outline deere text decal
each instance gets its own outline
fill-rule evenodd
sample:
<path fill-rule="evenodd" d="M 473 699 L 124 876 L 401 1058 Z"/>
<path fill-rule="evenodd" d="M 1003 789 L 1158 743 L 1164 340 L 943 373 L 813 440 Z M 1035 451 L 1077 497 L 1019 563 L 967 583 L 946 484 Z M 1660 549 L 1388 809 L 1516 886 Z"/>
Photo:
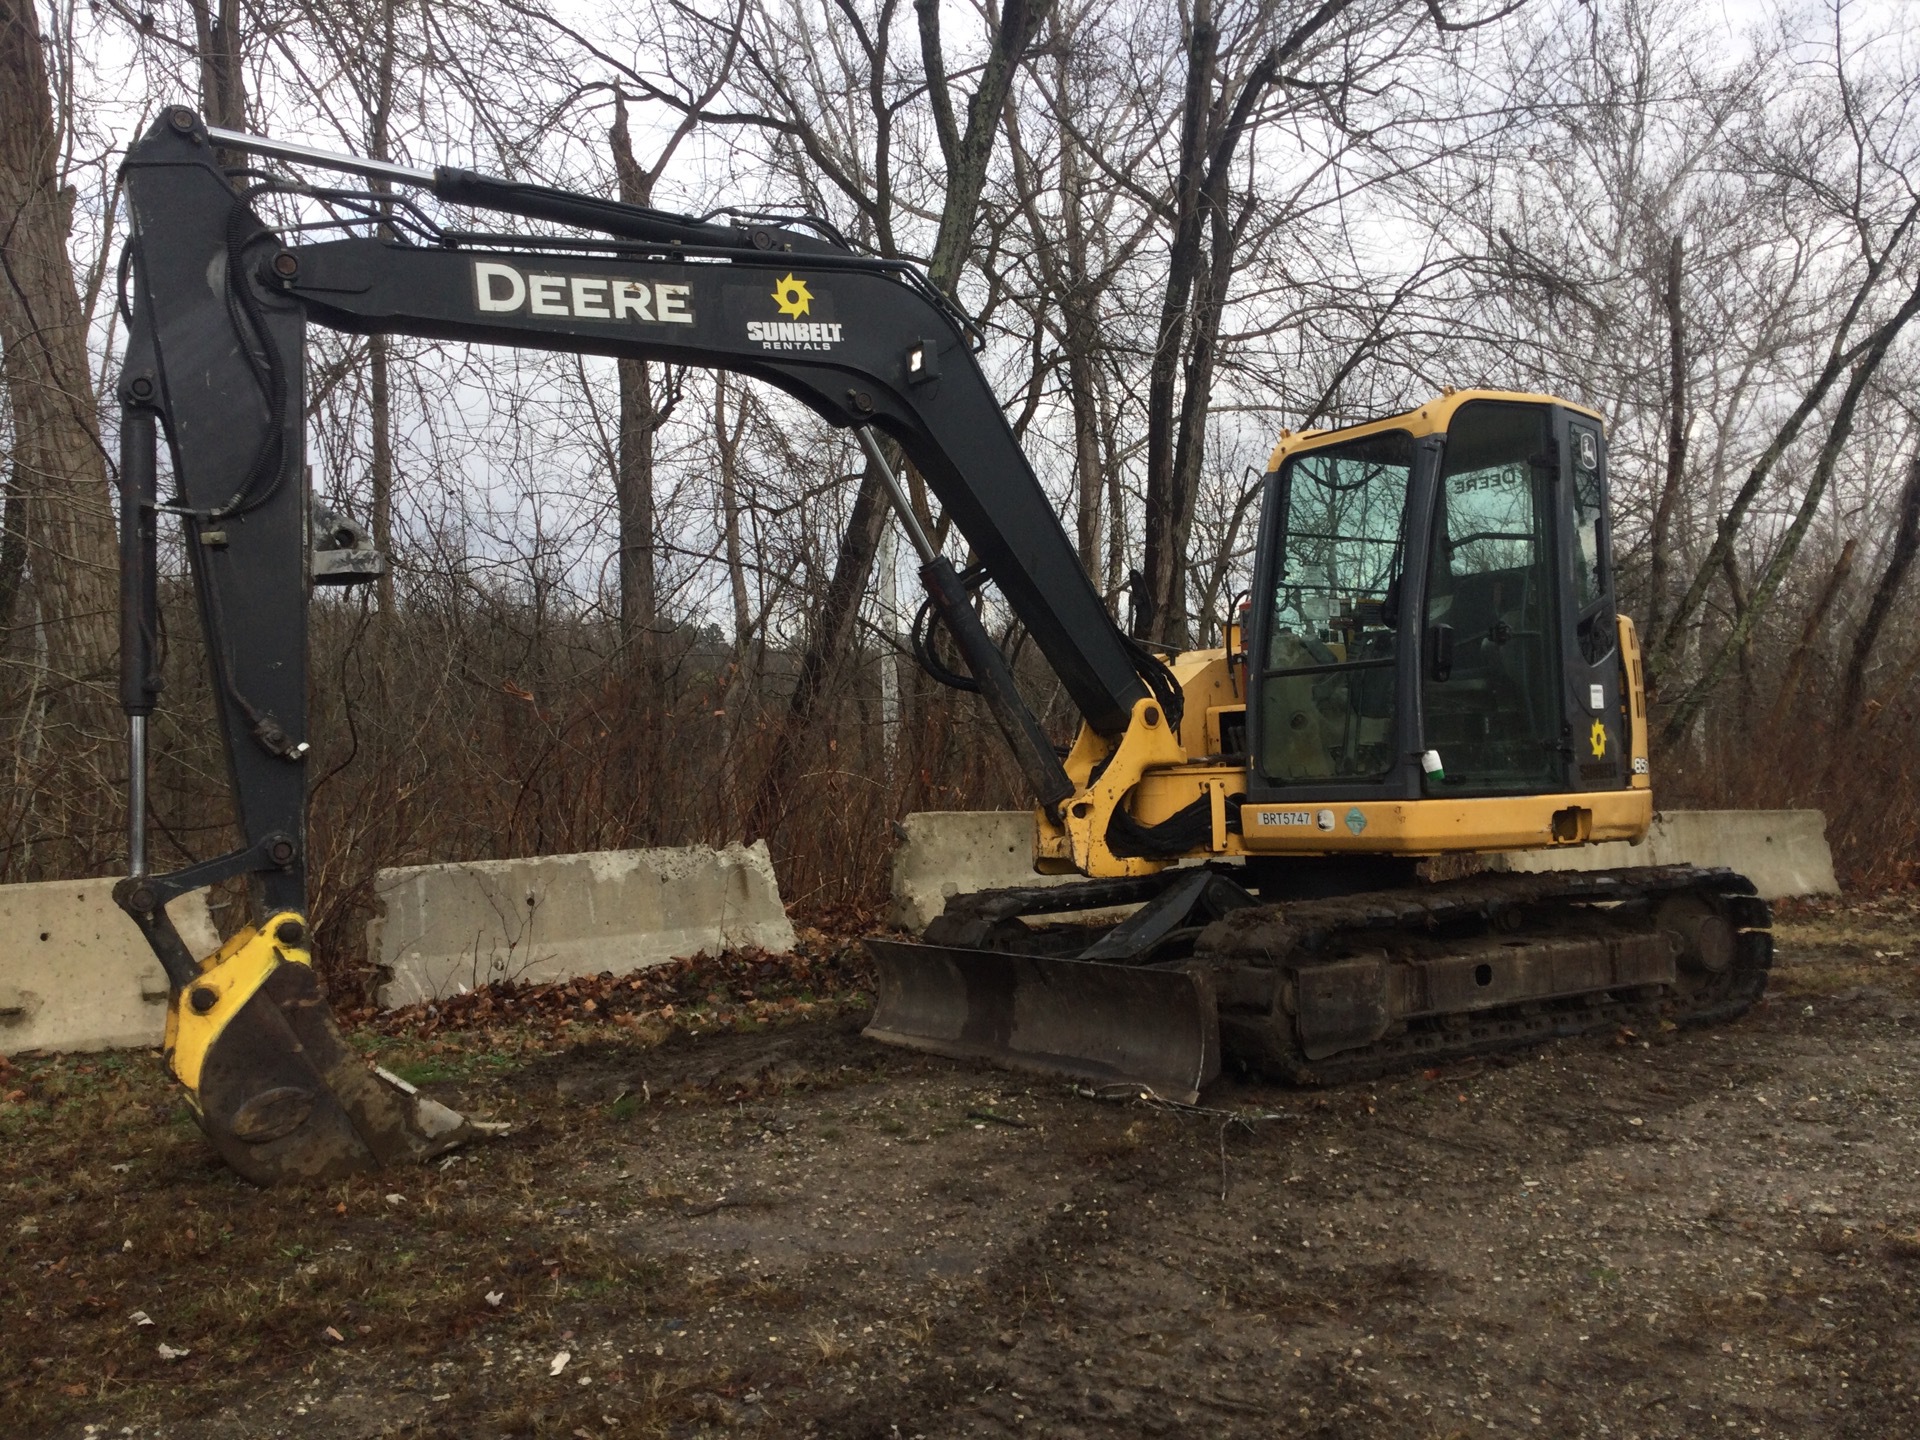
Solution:
<path fill-rule="evenodd" d="M 633 279 L 524 273 L 504 263 L 475 261 L 474 270 L 477 309 L 483 313 L 511 313 L 625 323 L 694 324 L 690 301 L 690 286 Z"/>

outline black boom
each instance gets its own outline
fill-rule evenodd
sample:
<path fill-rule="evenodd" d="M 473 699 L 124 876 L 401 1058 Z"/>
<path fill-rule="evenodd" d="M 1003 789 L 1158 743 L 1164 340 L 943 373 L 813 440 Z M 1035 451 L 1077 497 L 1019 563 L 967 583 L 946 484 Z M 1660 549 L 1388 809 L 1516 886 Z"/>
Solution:
<path fill-rule="evenodd" d="M 965 319 L 914 270 L 773 224 L 723 225 L 455 170 L 411 171 L 206 129 L 190 110 L 171 109 L 129 149 L 123 172 L 133 216 L 131 333 L 121 383 L 126 543 L 122 690 L 139 752 L 155 691 L 152 555 L 156 514 L 176 513 L 185 529 L 244 842 L 241 851 L 172 876 L 146 877 L 138 848 L 142 777 L 135 774 L 135 865 L 123 901 L 142 923 L 165 929 L 164 901 L 227 875 L 250 873 L 263 910 L 304 909 L 307 576 L 304 341 L 306 324 L 697 365 L 734 371 L 773 383 L 835 425 L 890 435 L 927 480 L 1094 730 L 1117 739 L 1160 670 L 1110 620 L 974 358 Z M 441 230 L 400 199 L 395 240 L 358 237 L 301 244 L 264 223 L 248 201 L 260 191 L 301 188 L 271 179 L 243 193 L 215 159 L 214 144 L 400 179 L 455 201 L 596 229 L 617 238 L 522 237 Z M 973 612 L 952 565 L 922 545 L 923 578 L 1042 804 L 1057 805 L 1073 788 Z M 155 493 L 154 426 L 165 432 L 178 493 L 163 504 Z"/>

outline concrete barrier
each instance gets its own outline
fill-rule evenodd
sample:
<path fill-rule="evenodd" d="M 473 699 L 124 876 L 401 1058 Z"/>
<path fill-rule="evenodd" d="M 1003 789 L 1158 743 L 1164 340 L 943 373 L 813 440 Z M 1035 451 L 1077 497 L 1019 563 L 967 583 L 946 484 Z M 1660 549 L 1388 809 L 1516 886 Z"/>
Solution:
<path fill-rule="evenodd" d="M 1638 845 L 1616 842 L 1563 850 L 1516 852 L 1497 857 L 1497 867 L 1514 871 L 1593 870 L 1683 863 L 1732 869 L 1750 878 L 1764 899 L 1838 892 L 1823 814 L 1819 810 L 1743 811 L 1680 810 L 1657 813 L 1647 840 Z"/>
<path fill-rule="evenodd" d="M 1493 857 L 1494 868 L 1518 871 L 1619 868 L 1684 863 L 1731 868 L 1750 877 L 1765 898 L 1837 892 L 1821 811 L 1790 811 L 1672 811 L 1657 815 L 1649 839 L 1636 847 L 1620 841 L 1574 849 L 1511 853 Z M 923 930 L 953 896 L 992 888 L 1069 883 L 1077 876 L 1040 876 L 1031 869 L 1033 823 L 1030 811 L 922 812 L 906 816 L 893 860 L 891 920 L 896 926 L 916 933 Z"/>
<path fill-rule="evenodd" d="M 1032 811 L 974 811 L 966 812 L 920 812 L 908 815 L 900 824 L 900 842 L 893 855 L 891 923 L 916 934 L 924 929 L 953 896 L 1004 887 L 1069 883 L 1078 876 L 1042 876 L 1033 870 L 1034 821 Z"/>
<path fill-rule="evenodd" d="M 163 1038 L 168 987 L 165 975 L 137 926 L 112 900 L 114 878 L 0 886 L 0 1053 L 11 1055 L 29 1051 L 81 1051 L 158 1046 Z M 167 910 L 182 938 L 196 955 L 210 954 L 220 944 L 202 891 L 175 900 Z"/>
<path fill-rule="evenodd" d="M 764 841 L 751 845 L 597 852 L 519 860 L 472 862 L 383 870 L 376 879 L 377 912 L 368 929 L 369 954 L 388 974 L 377 995 L 389 1009 L 500 981 L 543 982 L 606 971 L 621 974 L 681 957 L 739 947 L 791 950 L 796 936 L 783 908 Z"/>

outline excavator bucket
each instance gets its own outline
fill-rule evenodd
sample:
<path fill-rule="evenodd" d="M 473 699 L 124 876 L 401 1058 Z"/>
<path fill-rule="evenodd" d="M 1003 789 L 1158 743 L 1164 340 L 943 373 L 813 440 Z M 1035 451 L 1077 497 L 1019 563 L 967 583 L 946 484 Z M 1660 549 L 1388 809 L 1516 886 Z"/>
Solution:
<path fill-rule="evenodd" d="M 947 946 L 870 939 L 866 943 L 878 970 L 877 1010 L 863 1034 L 879 1041 L 938 1054 L 1107 1085 L 1139 1086 L 1168 1099 L 1191 1104 L 1221 1067 L 1216 999 L 1205 974 L 1184 968 L 1113 964 Z"/>
<path fill-rule="evenodd" d="M 199 1123 L 225 1162 L 256 1185 L 333 1179 L 405 1161 L 424 1160 L 498 1128 L 472 1122 L 382 1070 L 372 1068 L 351 1049 L 335 1025 L 304 945 L 307 929 L 301 916 L 288 911 L 239 933 L 203 962 L 191 983 L 173 989 L 165 1031 L 167 1063 L 184 1087 Z"/>

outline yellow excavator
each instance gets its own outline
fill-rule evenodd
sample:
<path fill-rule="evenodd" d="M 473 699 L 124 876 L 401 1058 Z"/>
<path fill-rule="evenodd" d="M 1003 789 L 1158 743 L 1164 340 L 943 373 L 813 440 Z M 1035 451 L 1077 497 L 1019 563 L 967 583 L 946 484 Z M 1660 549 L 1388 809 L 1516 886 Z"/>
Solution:
<path fill-rule="evenodd" d="M 1740 1014 L 1763 990 L 1771 955 L 1768 909 L 1737 874 L 1688 868 L 1423 877 L 1423 862 L 1642 838 L 1653 813 L 1643 684 L 1634 626 L 1615 610 L 1605 437 L 1595 412 L 1545 395 L 1451 390 L 1410 412 L 1340 429 L 1281 434 L 1266 476 L 1251 594 L 1220 647 L 1163 658 L 1123 633 L 1091 585 L 980 369 L 972 324 L 911 265 L 861 254 L 821 223 L 738 214 L 720 223 L 445 167 L 420 170 L 218 129 L 175 107 L 131 147 L 122 170 L 132 214 L 122 406 L 122 702 L 130 721 L 130 873 L 116 893 L 168 971 L 168 1059 L 213 1145 L 255 1182 L 330 1176 L 434 1154 L 473 1135 L 474 1125 L 358 1060 L 336 1031 L 310 965 L 306 901 L 306 612 L 310 586 L 361 583 L 383 566 L 360 526 L 311 502 L 303 457 L 307 325 L 724 367 L 772 384 L 855 435 L 884 476 L 928 594 L 913 645 L 933 675 L 981 696 L 1035 793 L 1035 869 L 1084 879 L 959 896 L 916 943 L 876 938 L 875 1039 L 1192 1101 L 1224 1065 L 1317 1083 L 1626 1023 L 1707 1023 Z M 231 853 L 161 876 L 145 864 L 146 725 L 158 699 L 156 557 L 160 519 L 178 524 L 195 582 L 242 844 Z M 995 583 L 1081 712 L 1078 738 L 1058 749 L 1026 703 L 977 613 L 974 573 Z M 174 896 L 242 875 L 251 883 L 252 921 L 210 957 L 190 953 L 165 916 Z M 880 436 L 917 468 L 980 560 L 964 577 L 919 527 Z M 413 193 L 565 227 L 564 234 L 452 229 L 413 201 Z M 331 238 L 266 223 L 255 202 L 280 193 L 326 208 Z M 237 150 L 259 163 L 228 172 L 217 155 Z M 175 493 L 158 494 L 161 436 Z"/>

